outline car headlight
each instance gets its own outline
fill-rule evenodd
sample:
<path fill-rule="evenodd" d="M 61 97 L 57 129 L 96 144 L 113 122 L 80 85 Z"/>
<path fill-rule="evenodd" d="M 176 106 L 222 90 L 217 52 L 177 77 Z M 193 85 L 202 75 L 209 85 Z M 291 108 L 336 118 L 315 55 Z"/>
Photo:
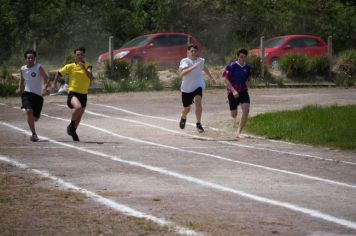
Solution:
<path fill-rule="evenodd" d="M 113 59 L 120 59 L 124 57 L 128 54 L 129 54 L 130 51 L 123 51 L 119 53 L 114 55 Z"/>

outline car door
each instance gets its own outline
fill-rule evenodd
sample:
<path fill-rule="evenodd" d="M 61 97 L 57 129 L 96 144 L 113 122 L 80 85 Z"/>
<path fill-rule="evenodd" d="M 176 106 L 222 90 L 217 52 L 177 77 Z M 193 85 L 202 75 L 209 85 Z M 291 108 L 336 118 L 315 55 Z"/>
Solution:
<path fill-rule="evenodd" d="M 285 52 L 285 54 L 306 54 L 306 46 L 305 42 L 303 38 L 292 38 L 287 42 L 285 48 L 284 46 Z"/>
<path fill-rule="evenodd" d="M 304 41 L 306 45 L 306 51 L 307 55 L 313 57 L 313 56 L 322 55 L 326 55 L 327 53 L 327 46 L 322 44 L 321 42 L 316 39 L 312 38 L 304 38 Z"/>
<path fill-rule="evenodd" d="M 173 66 L 178 66 L 179 63 L 181 59 L 187 57 L 187 45 L 188 37 L 185 35 L 170 35 L 168 36 L 169 46 L 170 44 L 168 51 L 169 49 L 169 58 L 168 60 L 170 65 Z"/>
<path fill-rule="evenodd" d="M 164 64 L 168 61 L 169 61 L 170 56 L 170 52 L 168 48 L 169 47 L 169 43 L 167 35 L 158 35 L 146 46 L 143 53 L 144 55 L 144 61 L 146 62 L 150 62 L 158 64 Z"/>

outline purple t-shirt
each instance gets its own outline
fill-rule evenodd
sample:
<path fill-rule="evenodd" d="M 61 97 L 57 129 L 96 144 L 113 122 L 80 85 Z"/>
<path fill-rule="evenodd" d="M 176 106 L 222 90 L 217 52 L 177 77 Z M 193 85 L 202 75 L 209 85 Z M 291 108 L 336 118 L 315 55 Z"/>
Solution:
<path fill-rule="evenodd" d="M 223 73 L 223 77 L 229 80 L 231 84 L 236 91 L 240 92 L 244 91 L 248 89 L 246 83 L 250 76 L 250 69 L 251 71 L 250 65 L 246 64 L 243 66 L 240 65 L 235 61 L 229 64 L 225 69 Z M 228 87 L 227 89 L 227 93 L 232 93 Z"/>

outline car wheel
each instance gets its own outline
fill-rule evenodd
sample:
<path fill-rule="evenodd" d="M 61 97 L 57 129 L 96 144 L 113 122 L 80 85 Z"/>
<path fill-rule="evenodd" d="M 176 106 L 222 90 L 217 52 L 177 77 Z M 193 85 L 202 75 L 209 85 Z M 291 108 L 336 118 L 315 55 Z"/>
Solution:
<path fill-rule="evenodd" d="M 271 69 L 276 70 L 280 69 L 279 68 L 279 58 L 273 58 L 270 63 Z"/>

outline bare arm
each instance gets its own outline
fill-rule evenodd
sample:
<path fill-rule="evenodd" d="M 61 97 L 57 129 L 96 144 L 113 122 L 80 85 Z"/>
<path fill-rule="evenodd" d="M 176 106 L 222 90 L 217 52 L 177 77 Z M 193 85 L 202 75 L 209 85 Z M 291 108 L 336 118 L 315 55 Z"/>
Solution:
<path fill-rule="evenodd" d="M 44 69 L 41 66 L 39 69 L 40 74 L 44 81 L 44 86 L 42 92 L 42 96 L 43 96 L 47 93 L 47 89 L 49 85 L 49 81 L 48 76 Z"/>
<path fill-rule="evenodd" d="M 24 79 L 22 74 L 22 70 L 20 73 L 20 78 L 18 88 L 16 91 L 17 94 L 19 94 L 23 92 L 24 86 Z"/>
<path fill-rule="evenodd" d="M 202 63 L 202 60 L 200 59 L 198 59 L 196 63 L 190 67 L 183 69 L 180 73 L 181 76 L 183 76 L 189 73 Z"/>
<path fill-rule="evenodd" d="M 224 76 L 224 80 L 227 87 L 230 91 L 232 91 L 234 96 L 237 97 L 240 95 L 238 93 L 232 85 L 230 81 L 226 78 Z"/>
<path fill-rule="evenodd" d="M 79 66 L 80 65 L 82 69 L 90 80 L 94 79 L 93 78 L 92 69 L 92 67 L 88 67 L 86 70 L 84 63 L 83 62 L 79 62 Z"/>
<path fill-rule="evenodd" d="M 52 86 L 52 89 L 55 90 L 57 89 L 57 86 L 58 78 L 62 76 L 59 72 L 56 72 Z"/>

